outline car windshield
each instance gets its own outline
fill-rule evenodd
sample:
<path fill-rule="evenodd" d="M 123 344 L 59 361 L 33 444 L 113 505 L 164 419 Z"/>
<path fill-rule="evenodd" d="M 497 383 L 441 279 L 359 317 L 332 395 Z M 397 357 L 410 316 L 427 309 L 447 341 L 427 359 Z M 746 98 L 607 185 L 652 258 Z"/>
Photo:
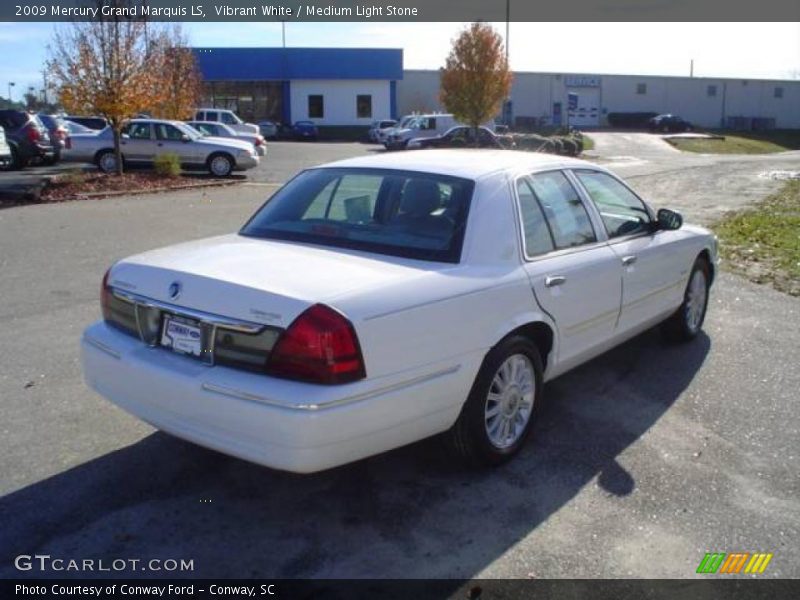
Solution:
<path fill-rule="evenodd" d="M 239 233 L 246 236 L 349 248 L 364 251 L 434 261 L 457 263 L 460 259 L 465 226 L 474 184 L 471 180 L 440 175 L 407 171 L 357 168 L 323 168 L 304 171 L 275 194 L 250 220 Z"/>

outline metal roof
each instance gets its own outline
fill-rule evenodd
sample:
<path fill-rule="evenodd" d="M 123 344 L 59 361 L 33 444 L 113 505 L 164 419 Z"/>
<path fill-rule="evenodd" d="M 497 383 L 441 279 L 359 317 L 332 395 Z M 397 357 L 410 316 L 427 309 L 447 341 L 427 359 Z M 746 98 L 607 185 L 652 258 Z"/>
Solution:
<path fill-rule="evenodd" d="M 226 48 L 198 47 L 193 49 L 198 60 L 198 65 L 204 79 L 208 81 L 248 81 L 314 79 L 366 79 L 399 80 L 403 78 L 403 49 L 331 48 Z"/>

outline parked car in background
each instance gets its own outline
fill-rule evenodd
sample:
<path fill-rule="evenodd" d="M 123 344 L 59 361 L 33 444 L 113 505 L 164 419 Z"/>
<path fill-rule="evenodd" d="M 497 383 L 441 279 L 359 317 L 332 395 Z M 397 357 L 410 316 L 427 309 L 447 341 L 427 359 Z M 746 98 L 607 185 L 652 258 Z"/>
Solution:
<path fill-rule="evenodd" d="M 197 240 L 133 256 L 111 265 L 100 285 L 103 319 L 86 328 L 81 343 L 83 371 L 88 386 L 129 412 L 173 435 L 273 468 L 305 473 L 330 468 L 442 433 L 456 454 L 474 465 L 496 465 L 516 455 L 531 432 L 546 393 L 545 383 L 660 322 L 668 339 L 688 342 L 700 334 L 718 261 L 715 238 L 707 229 L 683 224 L 679 214 L 664 208 L 656 213 L 613 173 L 592 163 L 556 156 L 521 152 L 434 150 L 358 157 L 303 171 L 273 195 L 236 234 Z"/>
<path fill-rule="evenodd" d="M 424 138 L 440 136 L 455 126 L 465 124 L 457 122 L 452 114 L 433 113 L 416 115 L 402 128 L 395 128 L 389 131 L 385 137 L 384 146 L 391 150 L 404 149 L 410 140 L 416 138 Z M 490 130 L 494 130 L 494 121 L 482 125 Z"/>
<path fill-rule="evenodd" d="M 649 119 L 648 125 L 651 132 L 673 133 L 691 131 L 692 125 L 681 117 L 673 114 L 662 114 Z"/>
<path fill-rule="evenodd" d="M 475 129 L 469 126 L 460 125 L 452 128 L 440 136 L 425 138 L 413 138 L 407 143 L 407 149 L 441 148 L 486 148 L 505 149 L 514 147 L 514 143 L 510 136 L 499 136 L 486 127 L 479 127 L 477 131 L 477 145 Z"/>
<path fill-rule="evenodd" d="M 316 140 L 318 137 L 318 128 L 312 121 L 296 121 L 292 129 L 292 134 L 295 140 Z"/>
<path fill-rule="evenodd" d="M 262 157 L 266 155 L 267 151 L 266 141 L 261 134 L 241 133 L 221 123 L 200 122 L 196 121 L 190 121 L 186 123 L 202 134 L 213 137 L 237 139 L 251 143 L 255 148 L 258 155 Z"/>
<path fill-rule="evenodd" d="M 51 141 L 50 136 L 46 128 L 36 116 L 24 111 L 14 110 L 0 110 L 0 127 L 4 127 L 7 142 L 11 150 L 11 168 L 23 168 L 33 161 L 40 161 L 46 163 L 52 163 L 55 159 L 55 149 Z"/>
<path fill-rule="evenodd" d="M 384 119 L 386 120 L 373 121 L 373 122 L 368 132 L 368 137 L 371 142 L 379 143 L 383 143 L 383 138 L 389 129 L 393 128 L 397 125 L 397 121 L 392 119 Z"/>
<path fill-rule="evenodd" d="M 53 162 L 58 162 L 61 158 L 61 152 L 65 145 L 65 141 L 69 134 L 69 130 L 66 126 L 64 121 L 60 116 L 38 113 L 36 116 L 47 129 L 54 147 L 55 153 Z"/>
<path fill-rule="evenodd" d="M 198 108 L 195 112 L 195 117 L 191 120 L 202 122 L 218 122 L 227 125 L 238 132 L 256 134 L 260 133 L 259 127 L 252 123 L 246 123 L 237 115 L 231 110 L 212 108 Z"/>
<path fill-rule="evenodd" d="M 70 120 L 63 119 L 63 123 L 66 128 L 68 132 L 67 136 L 76 134 L 93 133 L 98 133 L 99 130 L 95 130 Z"/>
<path fill-rule="evenodd" d="M 251 169 L 259 165 L 259 158 L 253 145 L 247 141 L 230 138 L 211 138 L 203 135 L 183 122 L 151 119 L 134 119 L 127 123 L 122 132 L 121 148 L 124 162 L 131 165 L 152 165 L 155 157 L 161 154 L 173 153 L 179 156 L 183 168 L 208 170 L 213 176 L 224 177 L 235 171 Z M 97 134 L 79 134 L 69 137 L 64 152 L 64 160 L 95 163 L 103 172 L 114 172 L 116 168 L 112 129 L 109 127 Z"/>
<path fill-rule="evenodd" d="M 64 119 L 82 125 L 91 129 L 99 131 L 108 126 L 108 122 L 105 118 L 97 116 L 87 116 L 67 115 L 62 118 Z"/>
<path fill-rule="evenodd" d="M 6 139 L 4 127 L 0 127 L 0 166 L 6 167 L 10 166 L 12 158 L 11 153 L 11 149 Z"/>
<path fill-rule="evenodd" d="M 259 131 L 262 136 L 267 139 L 277 139 L 279 135 L 279 124 L 273 121 L 267 120 L 258 122 Z"/>

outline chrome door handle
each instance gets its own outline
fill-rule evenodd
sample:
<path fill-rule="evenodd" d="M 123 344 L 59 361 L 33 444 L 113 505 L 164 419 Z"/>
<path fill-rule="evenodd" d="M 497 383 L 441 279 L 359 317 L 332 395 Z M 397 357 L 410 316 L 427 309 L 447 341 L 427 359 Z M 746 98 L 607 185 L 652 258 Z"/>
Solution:
<path fill-rule="evenodd" d="M 621 259 L 624 266 L 629 266 L 635 263 L 637 259 L 637 256 L 633 255 L 628 255 L 630 256 L 626 256 Z"/>
<path fill-rule="evenodd" d="M 560 286 L 566 282 L 566 277 L 562 276 L 547 276 L 545 279 L 545 287 L 551 287 Z"/>

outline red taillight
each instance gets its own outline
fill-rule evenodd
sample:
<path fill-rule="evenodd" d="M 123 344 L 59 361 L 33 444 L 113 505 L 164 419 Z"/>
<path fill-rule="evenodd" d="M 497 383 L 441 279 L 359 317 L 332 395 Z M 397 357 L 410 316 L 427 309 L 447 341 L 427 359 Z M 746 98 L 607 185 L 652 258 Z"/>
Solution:
<path fill-rule="evenodd" d="M 27 128 L 27 132 L 26 133 L 28 138 L 30 142 L 36 142 L 40 140 L 41 134 L 37 128 L 32 126 Z"/>
<path fill-rule="evenodd" d="M 104 320 L 109 320 L 109 301 L 111 294 L 111 290 L 108 285 L 108 281 L 109 275 L 111 269 L 109 268 L 106 272 L 102 280 L 101 289 L 101 307 Z"/>
<path fill-rule="evenodd" d="M 260 146 L 264 144 L 264 138 L 260 136 L 258 136 L 256 137 L 255 146 Z"/>
<path fill-rule="evenodd" d="M 316 304 L 305 311 L 285 330 L 273 348 L 266 366 L 267 372 L 272 375 L 315 383 L 336 384 L 355 381 L 366 376 L 363 358 L 355 331 L 352 325 L 344 316 L 327 306 L 320 304 Z"/>

